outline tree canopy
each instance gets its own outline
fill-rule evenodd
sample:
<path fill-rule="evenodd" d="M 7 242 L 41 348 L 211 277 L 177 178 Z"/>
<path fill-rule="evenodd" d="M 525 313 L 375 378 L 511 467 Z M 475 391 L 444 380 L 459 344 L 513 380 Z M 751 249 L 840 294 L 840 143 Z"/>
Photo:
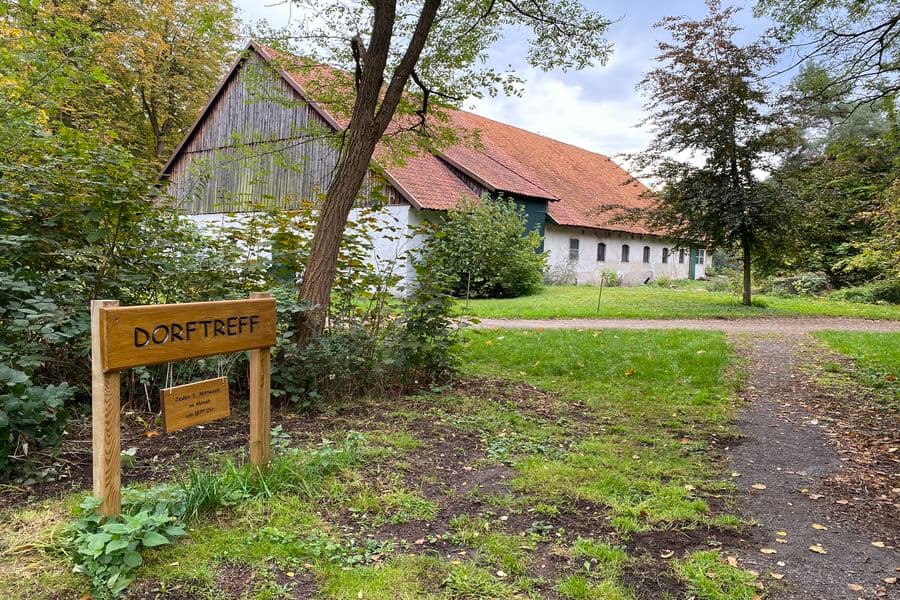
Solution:
<path fill-rule="evenodd" d="M 658 43 L 657 66 L 646 75 L 639 87 L 649 99 L 647 123 L 653 128 L 654 138 L 646 151 L 631 158 L 642 172 L 661 186 L 656 205 L 646 220 L 685 245 L 701 241 L 723 249 L 740 249 L 744 261 L 744 304 L 750 304 L 751 252 L 765 252 L 778 245 L 790 220 L 789 203 L 758 177 L 759 170 L 767 166 L 767 157 L 780 148 L 785 131 L 779 113 L 771 108 L 770 91 L 760 82 L 759 73 L 774 63 L 778 51 L 764 39 L 741 47 L 733 39 L 739 28 L 731 22 L 736 8 L 723 8 L 718 0 L 708 0 L 709 15 L 699 20 L 669 16 L 656 25 L 670 34 L 672 41 Z"/>

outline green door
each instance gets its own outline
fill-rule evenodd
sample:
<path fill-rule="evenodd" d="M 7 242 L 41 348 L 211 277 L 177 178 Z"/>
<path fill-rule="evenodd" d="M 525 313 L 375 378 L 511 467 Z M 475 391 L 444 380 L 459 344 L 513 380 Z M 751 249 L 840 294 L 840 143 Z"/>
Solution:
<path fill-rule="evenodd" d="M 696 277 L 696 267 L 699 257 L 699 253 L 697 248 L 690 248 L 689 269 L 689 279 L 693 281 Z"/>

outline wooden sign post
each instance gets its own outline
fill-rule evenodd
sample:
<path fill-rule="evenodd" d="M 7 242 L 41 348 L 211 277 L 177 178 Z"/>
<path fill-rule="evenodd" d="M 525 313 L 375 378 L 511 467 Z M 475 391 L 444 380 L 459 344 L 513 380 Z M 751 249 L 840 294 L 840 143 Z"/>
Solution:
<path fill-rule="evenodd" d="M 247 300 L 122 307 L 115 300 L 96 300 L 91 303 L 93 472 L 93 494 L 102 501 L 101 513 L 108 516 L 118 514 L 121 508 L 120 423 L 120 370 L 129 368 L 240 351 L 249 350 L 250 376 L 250 457 L 252 464 L 264 469 L 269 463 L 270 393 L 270 349 L 275 343 L 275 301 L 267 293 L 255 293 Z M 204 400 L 202 409 L 188 410 L 175 423 L 179 429 L 227 415 L 227 380 L 218 392 L 208 388 L 201 394 Z"/>

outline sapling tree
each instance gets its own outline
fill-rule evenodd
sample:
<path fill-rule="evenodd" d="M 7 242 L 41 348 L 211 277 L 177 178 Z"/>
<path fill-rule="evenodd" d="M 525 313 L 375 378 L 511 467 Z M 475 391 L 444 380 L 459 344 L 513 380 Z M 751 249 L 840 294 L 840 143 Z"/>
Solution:
<path fill-rule="evenodd" d="M 294 35 L 302 42 L 303 53 L 321 62 L 343 66 L 352 72 L 353 96 L 333 180 L 326 193 L 298 295 L 310 308 L 297 325 L 297 341 L 308 340 L 323 329 L 335 273 L 335 266 L 342 235 L 350 211 L 359 194 L 377 146 L 392 124 L 427 138 L 429 117 L 435 104 L 453 104 L 473 95 L 515 91 L 521 81 L 511 72 L 498 71 L 486 65 L 489 48 L 507 32 L 528 29 L 526 57 L 529 64 L 542 69 L 579 69 L 607 59 L 611 47 L 603 37 L 610 21 L 584 7 L 576 0 L 400 0 L 376 0 L 366 3 L 294 0 L 295 4 L 307 10 L 310 16 Z"/>
<path fill-rule="evenodd" d="M 743 304 L 751 304 L 751 258 L 755 252 L 776 252 L 790 228 L 793 203 L 773 186 L 760 179 L 758 170 L 767 168 L 767 156 L 779 148 L 785 134 L 780 115 L 772 108 L 771 95 L 758 76 L 762 70 L 774 63 L 778 52 L 765 40 L 741 46 L 733 38 L 740 29 L 731 22 L 736 8 L 723 8 L 718 0 L 708 0 L 708 15 L 698 20 L 669 16 L 657 24 L 672 40 L 658 43 L 657 67 L 646 74 L 639 86 L 648 98 L 646 123 L 653 127 L 654 136 L 647 150 L 631 158 L 644 175 L 658 184 L 655 204 L 649 213 L 633 211 L 622 218 L 643 219 L 651 226 L 667 232 L 682 246 L 703 241 L 719 248 L 740 251 L 743 268 Z"/>

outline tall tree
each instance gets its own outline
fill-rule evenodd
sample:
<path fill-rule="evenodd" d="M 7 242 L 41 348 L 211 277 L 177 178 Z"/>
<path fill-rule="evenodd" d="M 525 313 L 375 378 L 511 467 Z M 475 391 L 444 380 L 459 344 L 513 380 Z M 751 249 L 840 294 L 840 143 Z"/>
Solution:
<path fill-rule="evenodd" d="M 788 70 L 808 61 L 819 63 L 829 74 L 829 78 L 820 80 L 820 85 L 807 89 L 809 96 L 827 100 L 837 90 L 849 94 L 849 99 L 854 105 L 874 103 L 888 96 L 896 97 L 900 91 L 900 0 L 758 0 L 754 13 L 769 17 L 779 24 L 772 30 L 775 36 L 796 51 L 796 62 Z"/>
<path fill-rule="evenodd" d="M 298 325 L 298 339 L 308 339 L 323 329 L 335 273 L 335 266 L 344 227 L 370 165 L 376 146 L 392 122 L 405 119 L 419 132 L 428 131 L 424 126 L 434 102 L 457 102 L 474 94 L 516 90 L 517 77 L 485 66 L 488 49 L 509 30 L 528 28 L 534 33 L 527 41 L 527 61 L 538 68 L 581 68 L 607 59 L 611 48 L 603 36 L 610 21 L 586 9 L 576 0 L 400 0 L 378 0 L 352 4 L 330 0 L 293 1 L 318 17 L 305 20 L 297 36 L 305 42 L 307 53 L 325 62 L 342 64 L 352 69 L 355 89 L 350 115 L 332 185 L 326 192 L 299 295 L 311 308 Z"/>
<path fill-rule="evenodd" d="M 89 53 L 91 59 L 84 62 L 85 73 L 93 79 L 90 85 L 80 85 L 76 94 L 73 86 L 63 86 L 70 91 L 63 111 L 56 115 L 66 124 L 82 129 L 105 130 L 112 141 L 125 147 L 138 156 L 158 165 L 182 137 L 221 76 L 236 38 L 237 22 L 231 0 L 109 0 L 102 2 L 84 2 L 80 0 L 59 0 L 55 2 L 20 2 L 7 8 L 6 19 L 52 43 L 56 34 L 62 32 L 71 49 L 61 57 L 68 63 Z M 81 75 L 71 80 L 83 83 L 89 78 Z"/>
<path fill-rule="evenodd" d="M 650 225 L 665 230 L 682 245 L 704 241 L 716 247 L 740 251 L 743 265 L 743 304 L 751 304 L 751 256 L 777 250 L 790 219 L 790 204 L 771 186 L 760 180 L 755 172 L 765 167 L 767 154 L 779 148 L 784 132 L 770 106 L 770 94 L 759 78 L 760 71 L 774 63 L 777 53 L 765 40 L 741 46 L 732 39 L 741 30 L 731 22 L 737 8 L 723 8 L 718 0 L 707 0 L 708 16 L 699 20 L 668 16 L 656 25 L 671 36 L 672 42 L 658 42 L 657 67 L 648 73 L 638 87 L 649 97 L 647 123 L 651 125 L 655 135 L 647 150 L 631 158 L 644 175 L 661 185 L 654 208 L 647 215 L 627 214 L 623 218 L 644 217 Z"/>

